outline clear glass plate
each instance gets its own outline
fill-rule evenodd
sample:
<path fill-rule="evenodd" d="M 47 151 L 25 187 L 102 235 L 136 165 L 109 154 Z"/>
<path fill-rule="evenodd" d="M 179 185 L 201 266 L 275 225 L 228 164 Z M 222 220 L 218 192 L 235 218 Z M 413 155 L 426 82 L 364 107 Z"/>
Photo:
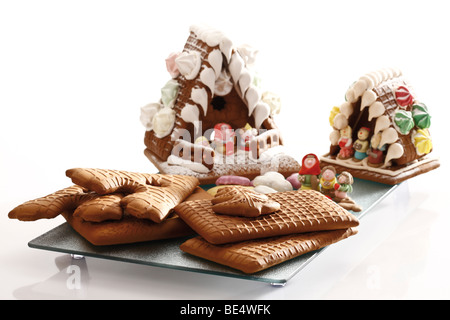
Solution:
<path fill-rule="evenodd" d="M 249 275 L 234 269 L 190 255 L 181 251 L 179 247 L 188 237 L 131 244 L 108 246 L 94 246 L 74 231 L 68 223 L 64 223 L 59 226 L 30 241 L 28 245 L 33 248 L 91 257 L 114 260 L 132 263 L 217 275 L 266 282 L 275 285 L 283 285 L 326 249 L 326 247 L 303 255 L 254 274 Z M 399 186 L 397 185 L 392 186 L 355 178 L 354 187 L 354 192 L 350 195 L 363 209 L 360 213 L 353 213 L 360 219 L 378 203 Z"/>

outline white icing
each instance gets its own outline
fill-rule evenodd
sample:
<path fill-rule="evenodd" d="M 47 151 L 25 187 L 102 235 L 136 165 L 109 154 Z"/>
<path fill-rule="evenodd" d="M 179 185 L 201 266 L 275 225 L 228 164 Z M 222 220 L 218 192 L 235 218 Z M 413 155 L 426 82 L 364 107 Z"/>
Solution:
<path fill-rule="evenodd" d="M 394 128 L 390 127 L 381 132 L 381 138 L 380 145 L 382 146 L 386 144 L 391 144 L 397 141 L 398 139 L 398 134 L 396 130 Z"/>
<path fill-rule="evenodd" d="M 217 50 L 213 50 L 208 56 L 208 61 L 211 66 L 214 70 L 215 72 L 215 76 L 216 80 L 218 79 L 222 71 L 223 57 L 221 51 Z"/>
<path fill-rule="evenodd" d="M 340 131 L 338 130 L 333 130 L 330 134 L 329 138 L 332 145 L 334 146 L 338 145 L 338 144 L 340 137 Z"/>
<path fill-rule="evenodd" d="M 391 123 L 389 117 L 385 115 L 384 115 L 377 118 L 374 130 L 374 134 L 376 134 L 381 131 L 385 130 L 389 127 Z"/>
<path fill-rule="evenodd" d="M 214 96 L 215 86 L 215 79 L 216 79 L 215 75 L 215 71 L 211 68 L 204 68 L 200 74 L 200 78 L 201 82 L 205 84 L 210 90 L 211 92 L 211 96 Z"/>
<path fill-rule="evenodd" d="M 208 102 L 208 96 L 206 91 L 204 88 L 200 88 L 196 87 L 198 88 L 193 88 L 191 92 L 191 97 L 192 101 L 193 101 L 201 106 L 204 112 L 204 116 L 205 115 L 207 114 Z"/>
<path fill-rule="evenodd" d="M 400 158 L 403 154 L 404 153 L 404 149 L 402 145 L 398 143 L 394 143 L 389 146 L 389 147 L 386 155 L 384 164 L 385 166 L 389 166 L 391 160 Z"/>
<path fill-rule="evenodd" d="M 199 52 L 195 51 L 191 51 L 187 52 L 183 52 L 176 58 L 175 63 L 176 63 L 180 73 L 188 80 L 191 80 L 197 77 L 199 71 L 201 66 L 201 56 Z"/>
<path fill-rule="evenodd" d="M 232 54 L 231 53 L 233 44 L 230 39 L 228 39 L 226 35 L 222 32 L 205 25 L 194 25 L 190 27 L 190 31 L 194 33 L 201 40 L 211 47 L 219 46 L 220 50 L 225 56 L 228 62 Z"/>
<path fill-rule="evenodd" d="M 367 90 L 370 90 L 374 88 L 374 84 L 373 79 L 366 75 L 363 76 L 359 79 L 362 80 L 366 83 L 366 86 Z"/>
<path fill-rule="evenodd" d="M 377 118 L 380 116 L 385 112 L 385 108 L 382 102 L 376 101 L 369 107 L 369 115 L 368 119 L 370 122 L 373 118 Z"/>
<path fill-rule="evenodd" d="M 172 108 L 165 107 L 161 109 L 154 115 L 152 123 L 154 133 L 155 133 L 156 137 L 161 138 L 165 137 L 166 136 L 171 133 L 174 126 L 175 120 L 175 112 Z"/>
<path fill-rule="evenodd" d="M 252 81 L 252 77 L 249 71 L 245 69 L 242 72 L 238 81 L 238 83 L 240 91 L 242 97 L 244 97 L 246 92 L 250 85 Z"/>
<path fill-rule="evenodd" d="M 249 117 L 253 112 L 253 111 L 256 106 L 256 105 L 260 99 L 260 95 L 258 90 L 256 88 L 252 87 L 250 87 L 245 94 L 246 102 L 247 100 L 248 112 Z"/>
<path fill-rule="evenodd" d="M 334 128 L 335 128 L 339 130 L 343 129 L 348 126 L 348 121 L 344 114 L 341 114 L 341 113 L 335 116 L 333 124 Z"/>
<path fill-rule="evenodd" d="M 211 171 L 207 168 L 207 167 L 200 163 L 190 161 L 190 160 L 183 159 L 174 155 L 170 155 L 167 160 L 168 165 L 175 165 L 184 167 L 198 173 L 207 173 Z"/>
<path fill-rule="evenodd" d="M 367 89 L 367 85 L 365 81 L 363 80 L 358 80 L 355 84 L 354 82 L 353 88 L 355 97 L 359 97 L 363 95 L 363 94 L 366 90 Z"/>
<path fill-rule="evenodd" d="M 188 123 L 193 123 L 195 128 L 196 132 L 198 131 L 199 123 L 199 118 L 200 116 L 198 107 L 194 105 L 190 104 L 186 104 L 182 109 L 180 115 L 182 120 Z"/>
<path fill-rule="evenodd" d="M 259 51 L 249 45 L 243 45 L 239 47 L 238 46 L 237 50 L 243 59 L 247 67 L 252 67 L 254 64 L 256 60 L 256 57 Z"/>
<path fill-rule="evenodd" d="M 263 93 L 261 97 L 261 100 L 269 105 L 270 109 L 270 113 L 273 115 L 275 114 L 279 114 L 281 109 L 281 100 L 279 96 L 271 92 L 267 91 Z"/>
<path fill-rule="evenodd" d="M 348 102 L 344 102 L 340 107 L 340 113 L 342 114 L 348 119 L 353 112 L 353 106 L 352 104 Z"/>
<path fill-rule="evenodd" d="M 368 90 L 367 92 L 366 90 L 362 96 L 361 105 L 360 110 L 362 110 L 366 107 L 369 106 L 375 102 L 377 98 L 377 95 L 372 90 Z"/>
<path fill-rule="evenodd" d="M 229 70 L 232 78 L 235 83 L 237 83 L 239 79 L 241 73 L 244 68 L 245 63 L 241 56 L 240 57 L 239 53 L 235 52 L 231 57 L 231 61 L 229 65 Z"/>
<path fill-rule="evenodd" d="M 347 101 L 351 103 L 352 103 L 356 102 L 357 98 L 355 94 L 355 91 L 351 86 L 347 91 L 345 96 L 346 100 Z"/>
<path fill-rule="evenodd" d="M 254 110 L 253 114 L 255 121 L 255 126 L 258 130 L 260 128 L 263 122 L 270 114 L 270 108 L 267 104 L 263 102 L 259 102 L 256 106 Z"/>
<path fill-rule="evenodd" d="M 146 131 L 151 131 L 153 128 L 153 119 L 155 115 L 161 108 L 162 107 L 160 103 L 150 103 L 145 106 L 141 107 L 141 112 L 140 119 L 141 123 L 145 126 Z"/>

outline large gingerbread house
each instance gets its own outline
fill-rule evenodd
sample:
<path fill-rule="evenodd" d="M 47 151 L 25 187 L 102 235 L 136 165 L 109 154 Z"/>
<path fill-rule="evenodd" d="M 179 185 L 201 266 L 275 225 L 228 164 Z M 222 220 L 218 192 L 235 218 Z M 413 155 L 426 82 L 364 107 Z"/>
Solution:
<path fill-rule="evenodd" d="M 262 166 L 276 166 L 276 170 L 286 175 L 299 171 L 299 164 L 283 150 L 283 142 L 279 128 L 275 124 L 274 115 L 279 112 L 279 98 L 271 93 L 262 91 L 254 66 L 256 51 L 248 46 L 235 46 L 225 34 L 209 27 L 196 25 L 190 28 L 190 34 L 182 52 L 171 54 L 166 60 L 167 68 L 172 77 L 161 90 L 161 100 L 141 108 L 141 121 L 146 127 L 144 143 L 146 147 L 145 154 L 162 173 L 194 175 L 198 177 L 201 183 L 212 183 L 222 175 L 243 175 L 251 178 L 260 174 Z"/>
<path fill-rule="evenodd" d="M 325 165 L 332 164 L 339 172 L 348 171 L 356 177 L 393 185 L 415 176 L 429 171 L 439 167 L 439 159 L 429 156 L 433 148 L 430 131 L 431 117 L 427 107 L 416 96 L 410 84 L 403 76 L 400 70 L 394 69 L 383 69 L 363 76 L 351 85 L 346 94 L 346 101 L 339 107 L 334 107 L 330 115 L 330 124 L 333 128 L 330 137 L 331 144 L 329 152 L 321 157 L 321 163 Z"/>

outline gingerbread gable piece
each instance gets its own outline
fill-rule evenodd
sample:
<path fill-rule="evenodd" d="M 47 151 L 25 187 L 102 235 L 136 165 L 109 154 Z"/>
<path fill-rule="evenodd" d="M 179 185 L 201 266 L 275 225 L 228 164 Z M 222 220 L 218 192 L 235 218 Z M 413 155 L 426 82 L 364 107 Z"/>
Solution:
<path fill-rule="evenodd" d="M 261 169 L 262 153 L 274 147 L 281 150 L 283 145 L 280 132 L 273 119 L 274 114 L 279 113 L 279 98 L 268 92 L 262 92 L 259 79 L 254 70 L 255 50 L 247 46 L 237 47 L 220 31 L 203 26 L 191 26 L 190 34 L 182 52 L 173 54 L 166 60 L 167 68 L 173 78 L 161 89 L 161 100 L 141 108 L 141 120 L 146 129 L 144 142 L 146 146 L 145 154 L 162 173 L 194 175 L 203 183 L 213 183 L 219 176 L 230 174 L 245 175 L 251 178 L 260 174 Z M 275 152 L 278 171 L 286 175 L 298 171 L 299 165 L 294 159 L 286 155 Z"/>
<path fill-rule="evenodd" d="M 339 107 L 334 107 L 330 115 L 330 124 L 333 129 L 330 135 L 331 144 L 329 153 L 320 158 L 323 165 L 332 164 L 339 172 L 348 171 L 355 177 L 376 181 L 388 184 L 396 184 L 419 174 L 424 173 L 439 167 L 438 160 L 429 156 L 432 149 L 432 142 L 430 132 L 431 117 L 425 104 L 418 100 L 410 85 L 403 77 L 401 71 L 394 69 L 384 69 L 364 75 L 349 88 L 346 94 L 346 101 Z"/>

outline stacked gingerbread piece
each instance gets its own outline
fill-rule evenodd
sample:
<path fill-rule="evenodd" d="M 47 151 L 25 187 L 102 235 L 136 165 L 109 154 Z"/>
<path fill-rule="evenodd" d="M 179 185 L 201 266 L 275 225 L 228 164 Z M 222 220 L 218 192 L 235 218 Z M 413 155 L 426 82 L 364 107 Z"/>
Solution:
<path fill-rule="evenodd" d="M 123 244 L 192 236 L 179 247 L 184 252 L 240 270 L 245 273 L 255 273 L 308 252 L 316 250 L 354 235 L 359 222 L 356 217 L 319 192 L 310 190 L 279 192 L 265 195 L 241 186 L 229 186 L 221 188 L 214 197 L 200 187 L 197 179 L 190 176 L 138 173 L 114 170 L 77 168 L 65 171 L 73 185 L 49 195 L 22 203 L 9 213 L 10 218 L 25 221 L 33 221 L 45 218 L 49 219 L 62 215 L 77 233 L 96 246 Z"/>
<path fill-rule="evenodd" d="M 337 242 L 357 233 L 358 219 L 353 215 L 317 191 L 305 190 L 282 192 L 264 195 L 257 193 L 250 189 L 234 186 L 221 189 L 212 200 L 200 200 L 185 202 L 174 208 L 177 213 L 199 236 L 189 239 L 180 246 L 182 250 L 190 254 L 228 266 L 246 273 L 254 273 L 288 260 Z"/>
<path fill-rule="evenodd" d="M 95 245 L 111 245 L 172 238 L 189 235 L 194 232 L 172 211 L 174 207 L 185 200 L 203 198 L 206 193 L 198 186 L 199 182 L 196 178 L 176 175 L 148 174 L 114 170 L 82 168 L 66 170 L 66 174 L 75 185 L 70 186 L 54 193 L 37 199 L 28 201 L 14 208 L 9 214 L 10 218 L 25 221 L 33 221 L 45 218 L 49 219 L 54 218 L 61 214 L 74 229 L 87 240 Z"/>

